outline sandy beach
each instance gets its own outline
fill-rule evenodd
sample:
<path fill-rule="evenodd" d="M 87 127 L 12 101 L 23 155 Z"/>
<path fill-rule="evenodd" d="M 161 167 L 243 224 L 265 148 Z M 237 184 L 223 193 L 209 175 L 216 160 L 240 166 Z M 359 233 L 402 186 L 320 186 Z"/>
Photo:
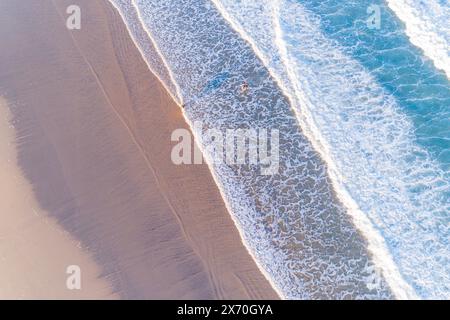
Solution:
<path fill-rule="evenodd" d="M 119 15 L 107 0 L 53 0 L 29 1 L 3 0 L 0 4 L 0 135 L 2 173 L 0 187 L 3 196 L 11 201 L 0 206 L 0 298 L 16 299 L 20 298 L 177 299 L 278 299 L 277 295 L 244 246 L 207 165 L 174 165 L 169 158 L 174 144 L 170 138 L 173 131 L 180 128 L 189 129 L 178 106 L 151 72 L 139 53 Z M 71 264 L 82 267 L 82 290 L 67 290 L 65 267 Z M 82 9 L 82 30 L 67 30 L 66 25 L 66 8 L 74 3 Z"/>
<path fill-rule="evenodd" d="M 113 298 L 119 297 L 112 293 L 112 288 L 106 279 L 100 279 L 101 269 L 93 260 L 91 255 L 82 250 L 80 243 L 58 225 L 57 221 L 49 216 L 47 212 L 41 209 L 30 185 L 16 164 L 17 154 L 14 128 L 10 125 L 11 115 L 5 101 L 0 99 L 0 174 L 0 190 L 2 197 L 0 204 L 0 210 L 2 222 L 0 226 L 0 270 L 1 274 L 0 299 L 29 299 L 33 298 L 40 299 L 58 298 L 63 299 L 87 299 L 96 297 Z M 66 283 L 68 275 L 66 271 L 75 261 L 80 268 L 82 272 L 81 290 L 68 290 Z"/>

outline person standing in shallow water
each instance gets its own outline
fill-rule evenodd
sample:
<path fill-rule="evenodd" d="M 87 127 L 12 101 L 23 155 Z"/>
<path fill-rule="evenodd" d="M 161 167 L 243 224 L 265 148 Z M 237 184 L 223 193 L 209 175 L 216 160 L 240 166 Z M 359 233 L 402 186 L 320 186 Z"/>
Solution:
<path fill-rule="evenodd" d="M 249 84 L 245 81 L 241 84 L 240 88 L 241 94 L 246 94 L 248 92 L 249 88 Z"/>

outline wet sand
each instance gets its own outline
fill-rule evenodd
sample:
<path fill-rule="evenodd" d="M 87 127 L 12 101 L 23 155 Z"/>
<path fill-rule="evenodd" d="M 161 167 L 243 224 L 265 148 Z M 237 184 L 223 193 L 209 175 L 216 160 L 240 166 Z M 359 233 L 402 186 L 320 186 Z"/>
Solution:
<path fill-rule="evenodd" d="M 174 129 L 188 128 L 180 110 L 150 71 L 132 42 L 120 17 L 107 0 L 56 0 L 28 1 L 2 0 L 0 6 L 0 94 L 7 102 L 14 127 L 18 166 L 34 194 L 39 211 L 52 220 L 61 235 L 66 231 L 67 242 L 80 244 L 65 250 L 73 262 L 87 269 L 85 281 L 92 281 L 91 287 L 83 287 L 84 297 L 107 298 L 118 296 L 125 299 L 164 298 L 221 299 L 254 298 L 277 298 L 276 294 L 255 264 L 243 244 L 206 165 L 174 166 L 169 158 L 172 147 L 170 136 Z M 57 249 L 62 244 L 55 240 L 28 247 L 0 229 L 1 250 L 22 250 L 25 257 L 29 249 L 36 253 L 45 249 L 48 261 L 63 261 Z M 26 280 L 25 297 L 66 297 L 67 293 L 52 289 L 62 281 L 53 280 L 37 286 Z M 72 4 L 80 5 L 82 12 L 82 29 L 70 31 L 65 27 L 66 7 Z M 37 239 L 40 234 L 32 224 L 32 217 L 24 217 L 29 226 L 27 233 Z M 12 219 L 24 210 L 19 207 L 1 214 Z M 21 266 L 32 274 L 35 270 L 33 261 Z M 2 190 L 13 184 L 7 179 L 1 182 Z M 7 260 L 1 262 L 11 270 L 16 268 Z M 19 293 L 11 291 L 8 298 L 20 298 Z M 10 286 L 20 282 L 10 275 Z M 24 196 L 18 188 L 16 196 Z M 0 284 L 5 275 L 0 272 Z M 14 264 L 22 264 L 17 258 Z"/>

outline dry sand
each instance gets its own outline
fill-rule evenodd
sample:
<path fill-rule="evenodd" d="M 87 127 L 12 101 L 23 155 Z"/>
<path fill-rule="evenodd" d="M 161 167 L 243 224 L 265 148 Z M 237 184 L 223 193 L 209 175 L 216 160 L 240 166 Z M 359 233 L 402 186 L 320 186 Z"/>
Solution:
<path fill-rule="evenodd" d="M 84 297 L 111 298 L 116 294 L 122 298 L 230 298 L 277 298 L 276 294 L 259 270 L 243 245 L 218 190 L 206 165 L 174 166 L 170 160 L 172 130 L 187 127 L 180 110 L 149 70 L 131 40 L 118 14 L 107 0 L 23 0 L 1 0 L 0 6 L 0 95 L 7 100 L 15 129 L 18 165 L 29 186 L 14 189 L 13 175 L 0 180 L 2 190 L 6 189 L 18 199 L 29 195 L 33 189 L 36 203 L 31 206 L 52 223 L 47 229 L 34 225 L 35 218 L 20 205 L 6 212 L 0 206 L 2 220 L 22 219 L 11 224 L 27 226 L 27 236 L 36 244 L 30 245 L 11 235 L 11 230 L 0 229 L 1 251 L 22 251 L 19 258 L 3 261 L 9 273 L 0 272 L 0 287 L 7 275 L 9 288 L 21 284 L 21 291 L 6 291 L 9 298 L 30 297 L 67 297 L 67 293 L 56 289 L 61 281 L 56 278 L 43 282 L 23 279 L 23 271 L 28 272 L 29 277 L 38 279 L 45 273 L 51 276 L 55 271 L 27 258 L 27 254 L 46 255 L 47 260 L 57 266 L 66 263 L 62 249 L 74 264 L 82 265 L 83 283 L 92 282 L 83 287 Z M 66 7 L 73 3 L 82 8 L 82 29 L 70 31 L 65 27 Z M 48 228 L 57 232 L 45 242 L 41 237 Z M 72 245 L 78 241 L 82 250 Z M 58 240 L 57 234 L 62 235 L 66 240 Z M 0 138 L 7 142 L 6 132 Z"/>

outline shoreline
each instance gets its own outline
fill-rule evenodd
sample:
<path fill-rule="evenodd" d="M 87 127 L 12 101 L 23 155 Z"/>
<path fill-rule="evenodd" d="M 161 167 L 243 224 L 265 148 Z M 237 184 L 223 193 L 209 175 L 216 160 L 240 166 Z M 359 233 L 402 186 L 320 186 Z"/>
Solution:
<path fill-rule="evenodd" d="M 210 172 L 224 202 L 226 208 L 239 234 L 240 239 L 243 245 L 257 266 L 259 270 L 270 284 L 272 288 L 280 299 L 285 299 L 284 295 L 280 289 L 276 285 L 271 277 L 261 265 L 259 261 L 249 247 L 249 245 L 245 239 L 243 230 L 240 226 L 238 221 L 231 212 L 231 207 L 226 198 L 225 194 L 220 185 L 220 183 L 211 163 L 208 161 L 208 157 L 203 157 L 204 160 L 208 167 Z M 165 88 L 172 97 L 182 111 L 185 120 L 189 127 L 190 132 L 195 136 L 192 124 L 186 116 L 181 105 L 174 96 L 170 91 L 168 87 L 163 80 L 157 76 L 146 56 L 140 45 L 137 41 L 129 27 L 125 15 L 119 7 L 113 2 L 116 0 L 108 0 L 113 7 L 117 10 L 123 21 L 130 35 L 130 37 L 146 63 L 149 69 L 155 76 L 158 80 Z M 169 76 L 172 78 L 171 72 L 158 49 L 152 36 L 147 29 L 143 27 L 143 22 L 139 12 L 133 3 L 132 5 L 141 24 L 140 26 L 147 35 L 152 44 L 153 49 L 155 50 L 155 54 L 159 56 L 163 60 L 164 66 L 168 71 Z M 170 79 L 175 87 L 178 88 L 174 80 Z M 181 94 L 179 98 L 182 100 Z"/>
<path fill-rule="evenodd" d="M 139 13 L 135 9 L 134 4 L 127 3 L 122 0 L 107 0 L 111 6 L 115 8 L 126 28 L 130 37 L 145 63 L 153 74 L 170 95 L 175 102 L 180 106 L 183 104 L 181 95 L 171 72 L 166 61 L 165 61 L 154 40 L 147 30 L 142 25 L 136 26 L 134 32 L 128 23 L 127 19 L 130 19 L 126 15 L 125 11 L 132 10 L 138 20 L 140 20 Z M 148 41 L 140 43 L 137 38 L 146 37 Z M 167 83 L 163 80 L 165 72 L 168 79 L 169 83 Z"/>
<path fill-rule="evenodd" d="M 122 298 L 277 299 L 277 295 L 244 246 L 207 165 L 174 167 L 170 162 L 170 133 L 176 128 L 189 128 L 183 118 L 180 109 L 160 82 L 149 70 L 116 9 L 106 0 L 76 0 L 83 9 L 83 26 L 81 30 L 68 32 L 64 27 L 64 9 L 74 1 L 46 2 L 41 5 L 21 4 L 11 1 L 1 4 L 10 8 L 6 12 L 21 22 L 8 21 L 25 37 L 15 48 L 16 39 L 7 37 L 8 27 L 3 35 L 6 50 L 0 57 L 5 66 L 0 78 L 0 87 L 7 91 L 6 97 L 16 105 L 13 111 L 19 138 L 19 164 L 32 185 L 41 206 L 66 230 L 81 242 L 84 249 L 92 254 L 103 271 L 100 278 L 107 280 Z M 51 39 L 47 39 L 48 29 L 53 31 Z"/>

